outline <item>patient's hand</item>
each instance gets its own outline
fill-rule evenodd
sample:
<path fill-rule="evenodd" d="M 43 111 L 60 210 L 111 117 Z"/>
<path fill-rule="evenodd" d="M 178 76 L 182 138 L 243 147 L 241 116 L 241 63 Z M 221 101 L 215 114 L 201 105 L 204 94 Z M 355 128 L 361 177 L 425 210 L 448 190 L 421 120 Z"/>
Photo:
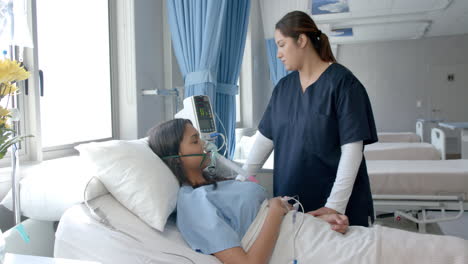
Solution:
<path fill-rule="evenodd" d="M 288 203 L 281 200 L 281 197 L 274 197 L 269 200 L 269 207 L 273 210 L 279 211 L 283 214 L 281 215 L 286 215 L 292 208 L 292 206 L 288 204 Z"/>
<path fill-rule="evenodd" d="M 307 213 L 310 214 L 327 222 L 331 225 L 332 230 L 336 231 L 343 234 L 346 233 L 347 230 L 349 226 L 349 221 L 347 216 L 345 215 L 339 214 L 334 210 L 329 208 L 323 207 L 319 209 L 314 211 L 313 211 Z"/>

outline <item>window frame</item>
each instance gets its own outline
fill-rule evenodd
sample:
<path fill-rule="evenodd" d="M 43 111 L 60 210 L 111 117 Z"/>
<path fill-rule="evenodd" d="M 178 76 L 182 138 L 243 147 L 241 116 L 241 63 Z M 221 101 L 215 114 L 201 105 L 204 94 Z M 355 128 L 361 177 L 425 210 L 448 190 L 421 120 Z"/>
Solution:
<path fill-rule="evenodd" d="M 39 87 L 38 64 L 38 54 L 37 49 L 38 45 L 37 36 L 37 0 L 27 0 L 28 18 L 28 23 L 35 48 L 24 48 L 23 53 L 24 64 L 30 72 L 31 76 L 28 80 L 28 94 L 26 95 L 24 91 L 24 81 L 20 86 L 21 93 L 17 96 L 17 100 L 21 114 L 20 129 L 20 135 L 34 135 L 22 141 L 19 156 L 20 160 L 30 162 L 38 162 L 45 160 L 69 156 L 78 154 L 74 147 L 83 143 L 104 141 L 118 138 L 119 134 L 118 130 L 119 126 L 118 99 L 118 71 L 117 26 L 118 22 L 117 13 L 117 5 L 116 1 L 108 0 L 109 42 L 110 83 L 111 111 L 111 137 L 78 142 L 51 147 L 43 148 L 41 143 L 40 96 L 38 93 Z M 0 160 L 0 167 L 10 166 L 11 161 L 10 154 L 7 154 L 4 159 Z M 15 46 L 15 60 L 20 55 L 19 48 Z"/>

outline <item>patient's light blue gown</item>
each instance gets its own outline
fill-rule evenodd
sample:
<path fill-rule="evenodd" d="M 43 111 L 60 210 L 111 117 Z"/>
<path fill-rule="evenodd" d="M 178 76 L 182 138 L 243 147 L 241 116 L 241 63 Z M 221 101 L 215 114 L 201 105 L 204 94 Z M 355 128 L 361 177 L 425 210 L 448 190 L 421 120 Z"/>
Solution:
<path fill-rule="evenodd" d="M 242 238 L 255 218 L 263 201 L 267 198 L 267 193 L 263 187 L 253 182 L 242 182 L 230 180 L 219 182 L 215 190 L 213 185 L 202 186 L 195 189 L 189 186 L 182 186 L 179 192 L 177 207 L 177 225 L 187 243 L 195 250 L 207 254 L 212 254 L 227 249 L 235 247 L 239 247 Z"/>

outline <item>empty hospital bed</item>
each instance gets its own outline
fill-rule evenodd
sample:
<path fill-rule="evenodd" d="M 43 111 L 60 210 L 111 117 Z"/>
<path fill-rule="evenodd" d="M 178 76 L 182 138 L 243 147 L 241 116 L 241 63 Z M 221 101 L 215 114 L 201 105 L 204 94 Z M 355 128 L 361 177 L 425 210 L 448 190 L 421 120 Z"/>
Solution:
<path fill-rule="evenodd" d="M 378 142 L 385 143 L 401 143 L 405 142 L 410 143 L 417 143 L 421 142 L 421 137 L 415 133 L 413 132 L 379 132 L 378 135 Z"/>
<path fill-rule="evenodd" d="M 431 132 L 431 144 L 422 142 L 416 143 L 376 143 L 365 146 L 364 151 L 365 158 L 368 160 L 436 160 L 445 159 L 445 135 L 443 131 L 435 127 Z M 242 162 L 247 159 L 248 155 L 255 140 L 255 136 L 247 137 L 249 136 L 243 136 L 239 141 L 236 147 L 234 158 L 237 161 Z M 272 162 L 274 153 L 267 159 Z"/>
<path fill-rule="evenodd" d="M 375 211 L 395 213 L 396 217 L 404 217 L 418 224 L 419 232 L 425 232 L 425 225 L 431 223 L 455 220 L 461 217 L 464 211 L 468 210 L 468 160 L 377 160 L 366 162 L 371 185 Z M 268 189 L 272 189 L 273 181 L 273 160 L 267 160 L 262 169 L 262 176 L 258 177 L 259 182 Z M 429 219 L 426 214 L 427 210 L 440 212 L 440 217 Z M 456 216 L 448 217 L 444 215 L 447 210 L 458 212 Z M 414 212 L 417 216 L 411 215 L 406 212 Z"/>
<path fill-rule="evenodd" d="M 428 143 L 375 143 L 365 146 L 364 155 L 367 160 L 441 160 L 441 154 L 432 144 Z"/>
<path fill-rule="evenodd" d="M 445 158 L 445 136 L 442 130 L 436 128 L 431 131 L 432 140 L 431 155 L 439 159 L 416 160 L 414 157 L 407 160 L 376 160 L 368 159 L 368 155 L 365 151 L 369 176 L 376 209 L 395 213 L 399 216 L 405 217 L 418 223 L 421 232 L 425 232 L 425 224 L 432 222 L 454 220 L 460 217 L 464 210 L 468 210 L 468 204 L 466 200 L 468 196 L 468 160 L 440 160 L 440 157 Z M 425 214 L 426 210 L 437 210 L 443 212 L 447 210 L 456 210 L 460 213 L 454 217 L 448 217 L 442 216 L 436 219 L 427 219 Z M 244 159 L 239 159 L 240 163 L 244 161 L 252 145 L 253 138 L 243 138 L 246 147 L 238 150 Z M 263 166 L 263 174 L 273 174 L 273 157 L 270 156 Z M 264 176 L 259 178 L 262 185 L 272 187 L 272 177 Z M 380 155 L 394 155 L 399 152 L 404 155 L 414 156 L 418 151 L 405 154 L 403 148 L 398 149 L 393 153 Z M 406 214 L 407 210 L 420 213 L 420 220 Z M 366 150 L 371 148 L 374 144 L 366 146 Z M 421 148 L 423 152 L 429 150 Z M 405 143 L 409 144 L 419 144 L 417 143 Z"/>
<path fill-rule="evenodd" d="M 368 145 L 365 148 L 364 153 L 366 160 L 436 160 L 445 159 L 445 135 L 443 131 L 435 127 L 431 132 L 431 144 L 422 142 L 418 143 L 399 142 L 397 143 L 380 143 L 380 142 Z"/>
<path fill-rule="evenodd" d="M 458 219 L 468 207 L 468 160 L 412 160 L 408 161 L 400 160 L 367 161 L 367 167 L 376 211 L 388 211 L 395 212 L 396 217 L 404 217 L 419 224 L 419 228 L 421 232 L 425 232 L 425 224 Z M 429 210 L 433 210 L 440 211 L 440 217 L 429 219 L 425 213 Z M 455 210 L 459 212 L 455 217 L 449 217 L 445 216 L 445 210 Z M 417 212 L 418 217 L 407 213 L 408 211 Z"/>

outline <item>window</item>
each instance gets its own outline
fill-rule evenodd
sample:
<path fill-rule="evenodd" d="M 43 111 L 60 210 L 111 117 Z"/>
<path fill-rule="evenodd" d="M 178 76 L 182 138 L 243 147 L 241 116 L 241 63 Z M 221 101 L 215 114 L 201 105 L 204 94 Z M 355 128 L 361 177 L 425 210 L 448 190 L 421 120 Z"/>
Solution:
<path fill-rule="evenodd" d="M 87 0 L 73 1 L 51 0 L 39 0 L 37 4 L 37 39 L 38 63 L 41 74 L 43 87 L 40 102 L 42 145 L 45 149 L 73 143 L 112 137 L 109 41 L 108 5 L 107 0 Z"/>
<path fill-rule="evenodd" d="M 30 69 L 35 69 L 29 79 L 29 93 L 22 92 L 19 97 L 19 108 L 24 113 L 21 134 L 29 134 L 35 136 L 27 141 L 24 159 L 38 160 L 51 158 L 74 152 L 73 146 L 85 142 L 109 139 L 113 137 L 112 91 L 111 78 L 113 69 L 110 54 L 110 34 L 112 26 L 109 22 L 109 0 L 86 0 L 74 1 L 52 0 L 26 0 L 28 4 L 28 16 L 30 20 L 30 28 L 34 41 L 34 48 L 24 48 L 24 64 Z M 23 60 L 22 52 L 17 47 L 16 59 Z"/>

